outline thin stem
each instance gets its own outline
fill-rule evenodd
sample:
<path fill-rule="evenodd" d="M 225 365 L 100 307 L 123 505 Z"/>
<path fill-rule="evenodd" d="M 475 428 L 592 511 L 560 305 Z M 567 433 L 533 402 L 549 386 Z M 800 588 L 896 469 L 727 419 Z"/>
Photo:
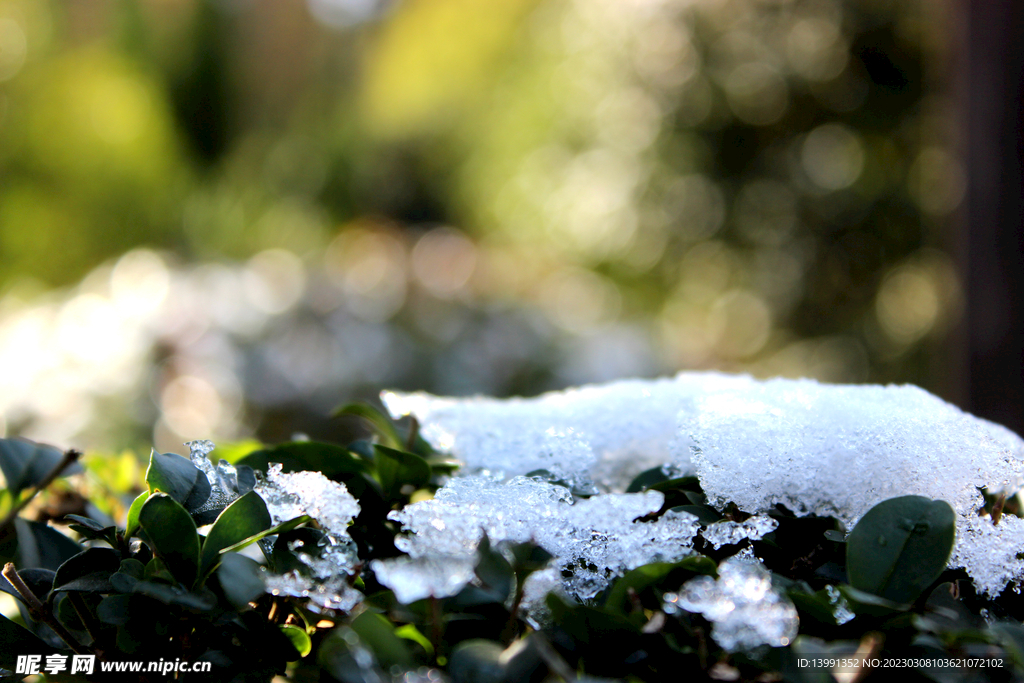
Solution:
<path fill-rule="evenodd" d="M 573 683 L 577 680 L 574 672 L 568 664 L 558 653 L 546 638 L 541 632 L 535 632 L 528 637 L 533 641 L 539 655 L 551 671 L 568 683 Z"/>
<path fill-rule="evenodd" d="M 40 492 L 46 488 L 69 466 L 76 461 L 82 455 L 78 450 L 70 449 L 64 453 L 62 460 L 49 472 L 39 484 L 32 488 L 30 494 L 22 500 L 10 510 L 0 523 L 0 529 L 4 529 L 12 525 L 19 514 Z"/>
<path fill-rule="evenodd" d="M 14 563 L 8 562 L 2 571 L 2 575 L 14 588 L 25 603 L 33 617 L 38 621 L 46 624 L 75 652 L 79 654 L 89 653 L 67 629 L 38 598 L 19 576 Z"/>

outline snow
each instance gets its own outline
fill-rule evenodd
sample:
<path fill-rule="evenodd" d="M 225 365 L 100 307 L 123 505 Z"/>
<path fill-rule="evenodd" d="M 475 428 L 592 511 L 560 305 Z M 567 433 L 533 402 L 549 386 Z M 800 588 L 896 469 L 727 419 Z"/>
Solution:
<path fill-rule="evenodd" d="M 722 521 L 710 524 L 702 533 L 703 538 L 717 550 L 726 545 L 734 545 L 746 540 L 760 540 L 765 535 L 775 530 L 778 526 L 778 522 L 773 518 L 763 515 L 755 515 L 742 522 Z"/>
<path fill-rule="evenodd" d="M 405 556 L 383 560 L 372 560 L 370 566 L 379 582 L 392 590 L 400 603 L 407 604 L 429 597 L 442 598 L 453 596 L 467 586 L 474 577 L 475 562 L 473 556 L 449 556 L 433 554 L 416 558 Z"/>
<path fill-rule="evenodd" d="M 470 552 L 484 527 L 491 538 L 518 541 L 534 538 L 577 574 L 565 587 L 581 600 L 597 593 L 610 577 L 630 567 L 630 551 L 649 543 L 641 558 L 671 555 L 666 544 L 640 538 L 647 532 L 675 525 L 681 548 L 688 548 L 686 524 L 665 516 L 656 523 L 633 523 L 656 503 L 653 494 L 608 493 L 575 502 L 569 489 L 522 476 L 544 468 L 574 488 L 594 482 L 604 491 L 622 491 L 637 472 L 660 465 L 677 474 L 696 473 L 709 502 L 720 509 L 732 502 L 756 521 L 714 523 L 704 534 L 715 547 L 758 537 L 772 530 L 766 513 L 781 505 L 796 514 L 834 516 L 849 530 L 870 507 L 891 497 L 914 494 L 947 501 L 957 513 L 957 539 L 949 567 L 966 569 L 980 591 L 995 596 L 1010 582 L 1024 579 L 1024 561 L 1015 556 L 1024 543 L 1024 520 L 1005 515 L 998 525 L 977 514 L 984 502 L 981 490 L 1014 495 L 1024 482 L 1024 441 L 1007 429 L 972 416 L 915 386 L 829 385 L 810 380 L 775 379 L 762 382 L 749 377 L 713 373 L 681 373 L 673 378 L 616 381 L 523 399 L 439 398 L 424 394 L 382 393 L 382 399 L 393 416 L 415 415 L 429 443 L 465 461 L 467 476 L 459 476 L 438 492 L 437 500 L 411 506 L 395 516 L 410 534 L 402 549 L 415 554 Z"/>

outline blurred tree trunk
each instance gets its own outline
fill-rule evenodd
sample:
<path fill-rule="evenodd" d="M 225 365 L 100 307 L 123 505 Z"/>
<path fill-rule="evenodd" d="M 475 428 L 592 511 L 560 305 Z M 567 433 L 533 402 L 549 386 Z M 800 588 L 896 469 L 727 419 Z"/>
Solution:
<path fill-rule="evenodd" d="M 966 209 L 967 249 L 967 292 L 968 408 L 974 413 L 1007 426 L 1021 434 L 1024 430 L 1024 189 L 1022 129 L 1022 91 L 1024 75 L 1024 4 L 1018 0 L 966 0 L 962 6 L 968 52 L 964 87 L 967 142 L 966 159 L 969 181 Z"/>

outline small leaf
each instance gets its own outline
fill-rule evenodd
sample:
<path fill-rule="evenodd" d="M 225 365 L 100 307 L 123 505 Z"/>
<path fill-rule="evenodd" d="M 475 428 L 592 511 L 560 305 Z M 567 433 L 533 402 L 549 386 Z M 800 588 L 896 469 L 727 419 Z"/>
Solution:
<path fill-rule="evenodd" d="M 221 556 L 220 564 L 215 571 L 226 598 L 238 611 L 246 608 L 248 603 L 257 599 L 265 592 L 265 586 L 261 578 L 259 564 L 252 559 L 236 553 L 226 553 Z"/>
<path fill-rule="evenodd" d="M 200 576 L 203 577 L 213 570 L 219 560 L 220 553 L 223 549 L 234 545 L 270 528 L 272 521 L 265 502 L 255 491 L 250 491 L 230 504 L 217 518 L 202 545 Z"/>
<path fill-rule="evenodd" d="M 293 625 L 280 625 L 279 627 L 284 635 L 296 650 L 298 657 L 285 657 L 289 661 L 294 661 L 299 658 L 307 656 L 312 650 L 312 642 L 305 630 Z"/>
<path fill-rule="evenodd" d="M 683 505 L 671 508 L 672 511 L 681 512 L 686 512 L 695 516 L 703 527 L 721 520 L 722 516 L 713 508 L 707 505 Z"/>
<path fill-rule="evenodd" d="M 919 496 L 904 496 L 883 501 L 869 510 L 853 529 L 847 540 L 847 569 L 851 585 L 856 589 L 868 592 L 896 603 L 911 603 L 929 586 L 937 580 L 947 565 L 955 537 L 955 513 L 946 501 L 935 501 Z"/>
<path fill-rule="evenodd" d="M 127 514 L 127 520 L 125 534 L 125 540 L 129 539 L 135 535 L 139 528 L 138 517 L 143 505 L 149 497 L 150 493 L 147 489 L 137 496 L 132 503 Z"/>
<path fill-rule="evenodd" d="M 501 656 L 504 651 L 503 646 L 497 642 L 480 639 L 476 639 L 463 642 L 456 646 L 452 654 L 449 669 L 453 683 L 505 683 L 505 668 L 501 661 Z"/>
<path fill-rule="evenodd" d="M 839 543 L 846 543 L 847 541 L 846 535 L 842 532 L 838 530 L 834 529 L 829 529 L 824 532 L 824 537 L 831 541 Z"/>
<path fill-rule="evenodd" d="M 434 656 L 434 648 L 432 644 L 419 630 L 415 625 L 410 623 L 399 627 L 395 629 L 394 634 L 399 637 L 412 641 L 420 645 L 424 650 L 429 658 Z"/>
<path fill-rule="evenodd" d="M 120 568 L 120 552 L 109 548 L 92 547 L 65 561 L 57 570 L 53 582 L 53 591 L 111 592 L 112 588 L 108 578 Z"/>
<path fill-rule="evenodd" d="M 626 489 L 626 493 L 634 493 L 641 492 L 656 484 L 670 480 L 668 476 L 661 465 L 653 468 L 643 471 L 634 478 Z"/>
<path fill-rule="evenodd" d="M 187 458 L 176 454 L 161 454 L 153 449 L 145 478 L 151 492 L 160 491 L 166 494 L 179 504 L 183 504 L 188 498 L 200 477 L 206 479 L 205 475 Z"/>
<path fill-rule="evenodd" d="M 153 552 L 160 559 L 177 581 L 190 587 L 196 580 L 199 567 L 200 551 L 199 539 L 193 519 L 184 508 L 171 497 L 162 493 L 156 493 L 150 496 L 140 511 L 139 522 L 150 541 Z"/>
<path fill-rule="evenodd" d="M 379 445 L 375 445 L 377 472 L 378 478 L 386 498 L 390 500 L 396 498 L 402 487 L 408 485 L 415 490 L 426 484 L 430 478 L 430 467 L 424 459 L 413 454 Z"/>

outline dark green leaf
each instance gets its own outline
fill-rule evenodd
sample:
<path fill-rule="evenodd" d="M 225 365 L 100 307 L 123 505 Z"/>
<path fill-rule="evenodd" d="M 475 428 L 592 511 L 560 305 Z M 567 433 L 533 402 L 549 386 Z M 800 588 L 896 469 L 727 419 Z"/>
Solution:
<path fill-rule="evenodd" d="M 888 617 L 900 612 L 905 612 L 910 609 L 909 605 L 896 603 L 868 592 L 862 591 L 848 585 L 839 585 L 839 590 L 847 600 L 849 607 L 856 615 L 880 618 Z"/>
<path fill-rule="evenodd" d="M 220 553 L 223 549 L 234 545 L 270 528 L 272 521 L 265 502 L 256 492 L 250 491 L 230 504 L 217 518 L 202 545 L 200 576 L 206 576 L 218 564 Z"/>
<path fill-rule="evenodd" d="M 220 553 L 236 552 L 241 550 L 255 542 L 269 536 L 282 534 L 297 528 L 311 521 L 311 518 L 307 515 L 300 516 L 260 532 L 228 547 L 221 549 Z"/>
<path fill-rule="evenodd" d="M 196 593 L 187 591 L 176 586 L 147 581 L 139 581 L 133 589 L 134 593 L 148 596 L 167 604 L 179 605 L 197 611 L 209 611 L 216 605 L 216 596 L 208 591 Z"/>
<path fill-rule="evenodd" d="M 52 588 L 55 573 L 53 570 L 33 568 L 17 570 L 18 576 L 28 587 L 34 595 L 43 599 L 47 596 Z M 18 592 L 14 589 L 6 579 L 0 578 L 0 589 L 9 594 L 20 599 Z"/>
<path fill-rule="evenodd" d="M 312 643 L 309 636 L 304 629 L 298 627 L 293 625 L 281 625 L 279 628 L 295 649 L 299 657 L 285 657 L 289 662 L 307 656 L 312 649 Z"/>
<path fill-rule="evenodd" d="M 266 471 L 271 463 L 281 463 L 283 472 L 308 471 L 319 471 L 329 478 L 334 479 L 344 474 L 364 473 L 370 470 L 367 462 L 343 447 L 331 444 L 308 441 L 281 444 L 272 448 L 258 450 L 248 455 L 239 462 L 240 466 Z"/>
<path fill-rule="evenodd" d="M 52 470 L 59 465 L 65 455 L 62 451 L 54 447 L 19 438 L 1 438 L 0 443 L 0 469 L 6 482 L 6 488 L 15 496 L 24 489 L 40 484 Z M 83 472 L 80 463 L 73 463 L 64 469 L 63 476 Z"/>
<path fill-rule="evenodd" d="M 16 665 L 17 655 L 34 654 L 47 655 L 53 653 L 54 649 L 29 631 L 12 621 L 2 614 L 0 614 L 0 654 L 0 667 L 13 671 Z"/>
<path fill-rule="evenodd" d="M 193 487 L 184 501 L 180 501 L 187 512 L 192 515 L 197 526 L 203 526 L 214 521 L 221 510 L 217 509 L 210 510 L 205 509 L 212 492 L 212 485 L 205 473 L 201 472 L 195 480 Z"/>
<path fill-rule="evenodd" d="M 116 625 L 127 624 L 131 616 L 131 595 L 112 595 L 104 598 L 99 604 L 97 608 L 97 616 L 100 621 L 107 624 Z"/>
<path fill-rule="evenodd" d="M 898 603 L 911 603 L 938 578 L 946 566 L 953 546 L 955 534 L 955 513 L 945 501 L 935 501 L 919 496 L 904 496 L 883 501 L 868 511 L 851 532 L 847 540 L 847 569 L 851 586 Z"/>
<path fill-rule="evenodd" d="M 404 447 L 403 442 L 390 419 L 372 406 L 361 403 L 350 403 L 333 410 L 332 417 L 336 417 L 348 415 L 359 417 L 366 421 L 384 445 L 394 449 L 400 449 Z"/>
<path fill-rule="evenodd" d="M 408 485 L 415 489 L 422 488 L 429 480 L 431 475 L 430 467 L 424 459 L 416 455 L 377 444 L 375 448 L 376 455 L 377 475 L 386 499 L 394 499 L 399 494 L 402 487 Z"/>
<path fill-rule="evenodd" d="M 703 527 L 714 523 L 722 519 L 722 517 L 715 509 L 710 506 L 704 505 L 684 505 L 671 508 L 672 511 L 681 512 L 686 512 L 694 515 Z"/>
<path fill-rule="evenodd" d="M 846 543 L 847 539 L 845 534 L 839 530 L 833 529 L 829 529 L 824 532 L 824 535 L 828 540 L 839 543 Z"/>
<path fill-rule="evenodd" d="M 119 572 L 137 579 L 141 579 L 144 577 L 145 567 L 139 560 L 133 558 L 129 558 L 121 561 L 119 568 Z"/>
<path fill-rule="evenodd" d="M 626 493 L 632 493 L 641 492 L 656 484 L 670 480 L 668 476 L 661 465 L 644 471 L 635 477 L 626 489 Z"/>
<path fill-rule="evenodd" d="M 95 547 L 87 549 L 66 561 L 57 569 L 53 584 L 53 591 L 60 591 L 111 592 L 112 588 L 109 582 L 109 576 L 118 571 L 120 563 L 120 552 L 109 548 Z"/>
<path fill-rule="evenodd" d="M 695 554 L 674 563 L 652 563 L 639 567 L 628 572 L 614 583 L 605 602 L 606 609 L 622 614 L 628 610 L 628 593 L 631 588 L 639 593 L 649 586 L 657 585 L 673 574 L 676 580 L 676 587 L 685 579 L 697 574 L 716 576 L 717 566 L 710 558 Z"/>
<path fill-rule="evenodd" d="M 158 490 L 166 494 L 179 504 L 183 504 L 189 497 L 200 477 L 208 483 L 205 476 L 188 458 L 175 454 L 161 454 L 153 449 L 145 478 L 151 492 Z"/>
<path fill-rule="evenodd" d="M 152 494 L 143 506 L 139 516 L 140 524 L 150 541 L 153 552 L 160 559 L 177 581 L 191 587 L 196 580 L 199 568 L 200 550 L 199 538 L 192 518 L 187 511 L 170 496 L 160 493 Z"/>
<path fill-rule="evenodd" d="M 216 574 L 226 598 L 238 610 L 245 609 L 248 603 L 255 600 L 265 592 L 265 587 L 260 575 L 260 567 L 258 563 L 248 557 L 235 553 L 226 553 L 221 556 L 221 561 L 216 570 Z"/>
<path fill-rule="evenodd" d="M 82 551 L 83 547 L 63 534 L 45 524 L 18 517 L 14 523 L 15 533 L 8 536 L 0 545 L 0 557 L 5 561 L 13 561 L 17 567 L 50 569 L 55 571 L 66 560 Z"/>

